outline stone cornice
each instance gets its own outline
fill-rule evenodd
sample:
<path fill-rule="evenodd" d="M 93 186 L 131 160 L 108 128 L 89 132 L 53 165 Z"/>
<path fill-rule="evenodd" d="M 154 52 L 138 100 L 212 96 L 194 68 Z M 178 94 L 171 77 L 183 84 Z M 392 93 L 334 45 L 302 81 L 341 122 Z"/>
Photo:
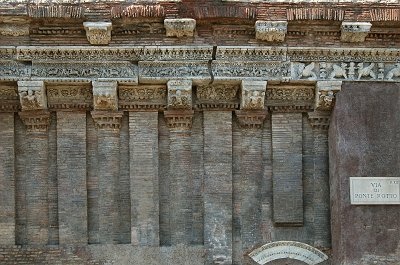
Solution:
<path fill-rule="evenodd" d="M 315 102 L 315 84 L 300 83 L 298 84 L 290 84 L 268 85 L 266 95 L 266 106 L 270 112 L 307 112 L 313 110 Z"/>

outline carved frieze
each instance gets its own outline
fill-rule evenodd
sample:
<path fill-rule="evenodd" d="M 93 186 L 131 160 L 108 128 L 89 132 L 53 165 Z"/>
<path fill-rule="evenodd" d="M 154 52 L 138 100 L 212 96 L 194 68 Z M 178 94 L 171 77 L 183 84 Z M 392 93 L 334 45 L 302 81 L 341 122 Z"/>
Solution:
<path fill-rule="evenodd" d="M 1 47 L 0 48 L 0 60 L 11 60 L 15 58 L 16 56 L 16 51 L 15 47 L 9 46 L 3 46 Z"/>
<path fill-rule="evenodd" d="M 111 35 L 112 23 L 110 22 L 84 22 L 83 25 L 86 31 L 86 35 L 89 42 L 93 45 L 108 45 L 111 40 Z"/>
<path fill-rule="evenodd" d="M 139 81 L 142 83 L 164 83 L 171 79 L 190 79 L 196 82 L 205 82 L 211 80 L 211 76 L 209 72 L 208 66 L 208 62 L 202 61 L 195 62 L 195 61 L 174 62 L 152 61 L 143 61 L 139 63 Z"/>
<path fill-rule="evenodd" d="M 166 108 L 167 89 L 165 85 L 140 85 L 136 86 L 126 85 L 119 85 L 118 90 L 118 95 L 119 99 L 118 101 L 120 109 L 131 110 L 158 110 Z"/>
<path fill-rule="evenodd" d="M 194 111 L 190 110 L 166 110 L 168 111 L 164 111 L 164 117 L 165 117 L 168 128 L 172 131 L 179 132 L 189 132 L 192 128 L 192 124 Z"/>
<path fill-rule="evenodd" d="M 366 37 L 370 31 L 372 24 L 368 22 L 342 22 L 341 29 L 341 41 L 346 42 L 364 42 Z"/>
<path fill-rule="evenodd" d="M 118 110 L 117 84 L 117 82 L 112 82 L 94 81 L 92 82 L 93 90 L 93 102 L 94 110 L 111 110 L 115 111 Z"/>
<path fill-rule="evenodd" d="M 9 60 L 2 60 L 4 61 L 0 61 L 0 80 L 12 81 L 17 80 L 26 79 L 30 77 L 31 73 L 31 67 L 29 63 L 26 63 Z"/>
<path fill-rule="evenodd" d="M 119 111 L 96 111 L 96 110 L 91 112 L 92 117 L 95 123 L 96 128 L 102 130 L 112 131 L 115 132 L 119 132 L 119 131 L 121 127 L 121 123 L 123 115 L 123 112 Z"/>
<path fill-rule="evenodd" d="M 241 85 L 241 91 L 240 108 L 243 110 L 264 110 L 265 94 L 267 85 L 267 81 L 242 80 Z"/>
<path fill-rule="evenodd" d="M 282 84 L 278 85 L 268 85 L 267 89 L 266 98 L 266 105 L 270 111 L 281 112 L 304 112 L 312 110 L 314 106 L 314 102 L 315 98 L 314 92 L 315 90 L 314 85 L 300 84 Z"/>
<path fill-rule="evenodd" d="M 279 47 L 250 47 L 242 46 L 238 47 L 232 46 L 217 46 L 216 59 L 219 60 L 231 60 L 262 61 L 285 61 L 287 54 L 287 48 Z"/>
<path fill-rule="evenodd" d="M 13 37 L 29 35 L 29 25 L 27 24 L 0 24 L 0 35 L 7 36 L 13 36 Z"/>
<path fill-rule="evenodd" d="M 236 110 L 235 112 L 239 122 L 239 124 L 242 128 L 247 129 L 261 129 L 263 125 L 264 121 L 267 116 L 267 112 L 265 111 L 260 111 Z"/>
<path fill-rule="evenodd" d="M 89 109 L 93 101 L 92 90 L 89 84 L 59 84 L 55 85 L 51 84 L 47 84 L 47 93 L 48 107 L 52 109 L 82 109 L 84 110 Z"/>
<path fill-rule="evenodd" d="M 284 42 L 287 31 L 287 28 L 288 22 L 286 21 L 256 21 L 255 26 L 256 35 L 256 39 L 271 42 Z"/>
<path fill-rule="evenodd" d="M 239 89 L 239 85 L 235 84 L 210 84 L 206 85 L 201 85 L 197 86 L 196 92 L 197 98 L 196 107 L 202 109 L 235 109 L 239 107 L 238 97 L 237 96 Z"/>
<path fill-rule="evenodd" d="M 26 127 L 28 133 L 47 133 L 48 131 L 49 126 L 50 122 L 50 112 L 48 111 L 43 110 L 41 111 L 23 111 L 19 112 L 19 116 Z"/>
<path fill-rule="evenodd" d="M 168 94 L 168 101 L 167 105 L 168 109 L 188 109 L 188 110 L 192 109 L 192 81 L 190 80 L 171 80 L 167 82 Z"/>
<path fill-rule="evenodd" d="M 32 66 L 32 78 L 60 81 L 67 81 L 71 80 L 82 81 L 87 81 L 100 79 L 109 81 L 116 80 L 114 81 L 124 82 L 137 83 L 137 66 L 129 62 L 106 62 L 102 63 L 98 62 L 86 63 L 72 62 L 74 63 L 61 62 L 57 63 L 43 62 L 34 62 Z"/>
<path fill-rule="evenodd" d="M 164 24 L 166 31 L 166 35 L 169 37 L 178 37 L 178 38 L 186 36 L 191 37 L 193 37 L 196 26 L 196 20 L 188 18 L 180 18 L 178 19 L 166 19 L 164 20 Z"/>
<path fill-rule="evenodd" d="M 330 111 L 333 109 L 335 102 L 335 94 L 341 90 L 342 82 L 340 81 L 318 81 L 316 85 L 315 110 L 322 111 Z"/>
<path fill-rule="evenodd" d="M 18 90 L 20 101 L 21 106 L 23 111 L 28 110 L 42 110 L 47 109 L 47 99 L 46 94 L 45 85 L 43 81 L 18 81 Z"/>
<path fill-rule="evenodd" d="M 212 70 L 215 80 L 241 80 L 245 79 L 260 80 L 275 80 L 290 81 L 290 62 L 255 62 L 221 61 L 212 61 Z"/>

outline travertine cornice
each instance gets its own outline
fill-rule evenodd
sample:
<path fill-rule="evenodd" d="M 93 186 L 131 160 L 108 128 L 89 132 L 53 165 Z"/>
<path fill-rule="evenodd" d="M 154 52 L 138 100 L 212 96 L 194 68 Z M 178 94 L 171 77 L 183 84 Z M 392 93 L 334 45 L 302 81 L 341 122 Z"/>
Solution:
<path fill-rule="evenodd" d="M 331 113 L 327 111 L 316 111 L 312 112 L 308 112 L 308 119 L 310 123 L 310 124 L 314 130 L 327 131 L 329 128 L 330 119 L 330 115 Z"/>
<path fill-rule="evenodd" d="M 189 18 L 179 18 L 177 19 L 165 19 L 164 22 L 164 26 L 166 30 L 166 36 L 171 37 L 176 37 L 180 38 L 185 36 L 189 37 L 193 37 L 196 26 L 196 20 Z"/>
<path fill-rule="evenodd" d="M 96 110 L 91 112 L 92 117 L 95 123 L 97 129 L 111 131 L 115 132 L 119 132 L 120 128 L 121 128 L 121 124 L 123 113 L 122 111 L 96 111 Z"/>
<path fill-rule="evenodd" d="M 112 23 L 110 22 L 84 22 L 83 25 L 86 31 L 86 35 L 89 42 L 93 45 L 108 45 L 111 40 L 111 35 Z"/>
<path fill-rule="evenodd" d="M 164 117 L 165 117 L 168 128 L 172 131 L 181 132 L 190 132 L 192 128 L 192 124 L 194 112 L 193 110 L 166 110 L 168 111 L 164 111 Z"/>
<path fill-rule="evenodd" d="M 238 92 L 240 88 L 238 84 L 221 83 L 223 84 L 214 84 L 198 85 L 196 88 L 196 94 L 197 98 L 195 106 L 197 109 L 210 110 L 233 110 L 239 108 Z"/>
<path fill-rule="evenodd" d="M 241 128 L 246 129 L 261 129 L 264 121 L 267 116 L 267 112 L 266 111 L 258 110 L 260 111 L 252 110 L 236 110 L 235 112 L 239 122 Z"/>
<path fill-rule="evenodd" d="M 335 95 L 341 90 L 342 82 L 340 81 L 320 81 L 316 83 L 315 108 L 313 109 L 320 111 L 330 111 L 333 109 L 335 102 Z"/>
<path fill-rule="evenodd" d="M 341 41 L 346 42 L 364 42 L 366 37 L 370 31 L 372 24 L 368 22 L 342 22 L 341 29 Z"/>
<path fill-rule="evenodd" d="M 257 39 L 270 42 L 282 42 L 286 39 L 285 38 L 287 32 L 287 28 L 288 22 L 286 21 L 262 21 L 260 20 L 255 22 L 256 39 Z"/>
<path fill-rule="evenodd" d="M 293 84 L 287 83 L 289 84 L 271 85 L 267 85 L 266 100 L 266 105 L 269 111 L 274 112 L 308 112 L 314 108 L 315 100 L 315 93 L 314 95 L 315 88 L 314 84 L 299 83 Z"/>
<path fill-rule="evenodd" d="M 118 86 L 118 99 L 119 109 L 123 110 L 134 111 L 150 111 L 165 110 L 167 103 L 167 89 L 165 85 L 136 85 L 138 86 L 124 85 L 123 84 Z"/>
<path fill-rule="evenodd" d="M 47 133 L 48 131 L 49 126 L 50 122 L 50 112 L 46 110 L 39 110 L 37 111 L 23 111 L 19 112 L 19 115 L 22 121 L 26 127 L 28 133 Z"/>
<path fill-rule="evenodd" d="M 118 109 L 118 99 L 117 86 L 118 86 L 117 82 L 94 81 L 93 83 L 92 81 L 93 91 L 93 102 L 94 110 L 101 111 L 109 110 L 110 111 L 117 111 Z"/>
<path fill-rule="evenodd" d="M 23 111 L 42 110 L 47 109 L 47 99 L 45 85 L 43 81 L 18 81 L 18 90 L 21 106 Z"/>

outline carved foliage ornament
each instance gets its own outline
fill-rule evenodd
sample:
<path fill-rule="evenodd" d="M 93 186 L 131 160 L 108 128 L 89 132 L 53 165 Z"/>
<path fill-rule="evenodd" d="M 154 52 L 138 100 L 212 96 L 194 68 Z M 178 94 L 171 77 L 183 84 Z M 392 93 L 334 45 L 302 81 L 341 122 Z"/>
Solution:
<path fill-rule="evenodd" d="M 94 109 L 97 110 L 116 110 L 118 109 L 117 98 L 117 82 L 92 82 L 93 87 L 93 91 Z"/>
<path fill-rule="evenodd" d="M 316 87 L 316 91 L 315 110 L 325 111 L 329 111 L 333 109 L 335 102 L 335 94 L 341 90 L 342 82 L 340 81 L 318 81 Z"/>
<path fill-rule="evenodd" d="M 285 38 L 285 36 L 287 32 L 287 21 L 256 21 L 255 25 L 256 33 L 256 39 L 262 40 L 270 42 L 283 42 Z"/>
<path fill-rule="evenodd" d="M 240 106 L 242 110 L 263 110 L 264 108 L 265 96 L 267 84 L 267 81 L 251 81 L 243 80 L 241 84 L 242 91 L 241 98 L 241 106 Z"/>
<path fill-rule="evenodd" d="M 296 101 L 304 101 L 313 100 L 314 98 L 314 93 L 313 88 L 309 87 L 281 87 L 275 86 L 277 87 L 268 87 L 267 90 L 267 100 L 275 100 Z"/>
<path fill-rule="evenodd" d="M 239 86 L 237 85 L 222 84 L 218 84 L 216 85 L 201 85 L 197 86 L 197 98 L 202 101 L 233 101 L 235 100 L 237 95 L 237 91 L 239 90 Z"/>
<path fill-rule="evenodd" d="M 143 85 L 139 86 L 120 86 L 118 90 L 120 100 L 138 101 L 155 100 L 162 100 L 166 98 L 166 87 L 162 85 Z"/>
<path fill-rule="evenodd" d="M 20 99 L 22 110 L 40 110 L 47 109 L 47 101 L 44 82 L 42 81 L 18 81 L 18 91 Z"/>
<path fill-rule="evenodd" d="M 191 109 L 192 107 L 192 81 L 190 80 L 171 80 L 167 82 L 168 92 L 168 108 L 171 109 Z"/>
<path fill-rule="evenodd" d="M 86 31 L 86 35 L 89 42 L 94 45 L 108 45 L 111 40 L 111 35 L 112 23 L 110 22 L 84 22 L 83 25 Z"/>

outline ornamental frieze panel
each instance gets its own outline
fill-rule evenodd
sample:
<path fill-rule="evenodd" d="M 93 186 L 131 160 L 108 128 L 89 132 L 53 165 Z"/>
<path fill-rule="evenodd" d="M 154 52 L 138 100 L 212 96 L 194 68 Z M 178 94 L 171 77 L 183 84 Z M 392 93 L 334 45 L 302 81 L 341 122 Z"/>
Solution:
<path fill-rule="evenodd" d="M 196 82 L 205 82 L 211 80 L 211 76 L 209 72 L 208 62 L 193 62 L 189 61 L 179 62 L 174 62 L 160 61 L 156 62 L 148 61 L 139 62 L 139 81 L 145 83 L 166 83 L 170 79 L 190 79 Z"/>
<path fill-rule="evenodd" d="M 277 80 L 290 81 L 290 62 L 251 62 L 219 61 L 214 61 L 212 64 L 212 70 L 215 80 L 241 80 L 245 79 L 260 80 Z"/>
<path fill-rule="evenodd" d="M 3 60 L 5 61 L 0 61 L 0 80 L 19 80 L 28 78 L 31 74 L 31 67 L 29 63 L 25 63 L 8 60 Z"/>
<path fill-rule="evenodd" d="M 167 89 L 165 85 L 140 85 L 134 86 L 121 84 L 118 88 L 118 103 L 120 109 L 131 110 L 136 110 L 134 109 L 143 110 L 156 110 L 165 109 L 167 102 Z"/>
<path fill-rule="evenodd" d="M 233 84 L 225 83 L 223 84 L 214 84 L 198 85 L 196 88 L 196 94 L 197 98 L 196 102 L 195 107 L 201 109 L 237 109 L 239 106 L 238 92 L 240 88 L 238 84 Z"/>
<path fill-rule="evenodd" d="M 4 83 L 0 84 L 0 111 L 13 112 L 18 111 L 20 107 L 19 97 L 18 93 L 17 86 L 11 83 Z"/>
<path fill-rule="evenodd" d="M 34 62 L 32 66 L 32 78 L 51 80 L 66 80 L 71 79 L 78 80 L 94 80 L 98 79 L 105 80 L 137 83 L 137 65 L 127 62 L 114 62 L 100 63 L 96 62 L 90 63 L 60 63 Z"/>
<path fill-rule="evenodd" d="M 313 109 L 314 105 L 315 97 L 315 84 L 292 84 L 284 85 L 268 85 L 266 95 L 266 105 L 270 111 L 289 112 L 305 112 Z"/>
<path fill-rule="evenodd" d="M 87 109 L 92 105 L 93 99 L 92 90 L 90 84 L 83 84 L 81 83 L 77 85 L 67 84 L 53 84 L 51 83 L 46 85 L 48 105 L 50 109 Z"/>
<path fill-rule="evenodd" d="M 0 47 L 0 59 L 3 60 L 10 60 L 14 59 L 16 55 L 16 51 L 15 47 L 7 46 L 2 46 L 4 47 Z"/>
<path fill-rule="evenodd" d="M 277 47 L 249 47 L 225 46 L 217 47 L 216 60 L 237 60 L 258 61 L 285 61 L 287 58 L 287 48 Z"/>

